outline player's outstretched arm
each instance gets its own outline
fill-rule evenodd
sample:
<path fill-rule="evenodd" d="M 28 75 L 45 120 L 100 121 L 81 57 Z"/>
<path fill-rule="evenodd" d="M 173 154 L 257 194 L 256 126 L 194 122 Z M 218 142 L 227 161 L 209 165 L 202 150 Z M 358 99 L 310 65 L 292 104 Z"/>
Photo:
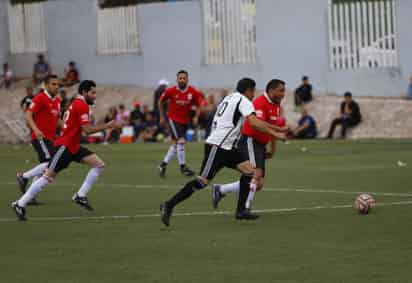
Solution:
<path fill-rule="evenodd" d="M 82 125 L 82 131 L 88 135 L 96 133 L 102 131 L 106 129 L 120 129 L 123 127 L 123 123 L 117 123 L 113 120 L 105 124 L 93 126 L 90 124 L 88 124 Z"/>
<path fill-rule="evenodd" d="M 285 133 L 281 133 L 271 128 L 269 124 L 259 119 L 254 115 L 253 114 L 246 117 L 252 128 L 261 132 L 271 135 L 271 136 L 283 141 L 286 140 L 286 136 Z"/>

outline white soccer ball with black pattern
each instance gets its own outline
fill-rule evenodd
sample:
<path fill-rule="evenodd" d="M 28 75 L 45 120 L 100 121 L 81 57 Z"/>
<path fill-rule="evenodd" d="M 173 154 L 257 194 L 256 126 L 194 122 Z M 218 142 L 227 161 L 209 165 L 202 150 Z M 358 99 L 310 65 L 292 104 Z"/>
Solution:
<path fill-rule="evenodd" d="M 357 209 L 360 214 L 368 214 L 371 209 L 374 208 L 375 204 L 375 201 L 373 197 L 369 194 L 364 193 L 364 194 L 359 195 L 355 200 L 355 209 Z"/>

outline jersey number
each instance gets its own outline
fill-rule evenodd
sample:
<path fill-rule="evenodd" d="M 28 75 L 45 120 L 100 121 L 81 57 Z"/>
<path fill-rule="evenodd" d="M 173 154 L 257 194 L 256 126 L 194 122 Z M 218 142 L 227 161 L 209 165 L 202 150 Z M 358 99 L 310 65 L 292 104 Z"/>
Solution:
<path fill-rule="evenodd" d="M 227 108 L 229 103 L 227 101 L 223 103 L 222 102 L 222 106 L 221 104 L 217 113 L 217 116 L 220 117 L 222 116 Z"/>
<path fill-rule="evenodd" d="M 66 129 L 67 128 L 67 124 L 66 124 L 69 118 L 70 114 L 71 106 L 70 107 L 64 114 L 63 123 L 64 123 L 63 125 L 63 129 Z"/>

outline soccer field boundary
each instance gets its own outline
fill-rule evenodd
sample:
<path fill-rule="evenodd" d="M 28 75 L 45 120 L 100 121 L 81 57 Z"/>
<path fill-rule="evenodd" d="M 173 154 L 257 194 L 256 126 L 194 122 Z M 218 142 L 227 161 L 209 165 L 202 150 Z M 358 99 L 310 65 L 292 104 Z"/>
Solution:
<path fill-rule="evenodd" d="M 349 191 L 330 189 L 321 189 L 299 188 L 276 188 L 266 187 L 261 191 L 266 192 L 285 192 L 308 193 L 317 193 L 338 194 L 355 195 L 364 193 L 368 193 L 377 196 L 409 197 L 412 197 L 412 193 L 390 192 L 382 192 L 360 191 Z M 180 189 L 182 185 L 157 185 L 135 184 L 120 184 L 102 183 L 98 183 L 93 186 L 98 187 L 113 187 L 113 189 L 159 189 L 163 190 L 172 189 Z M 73 189 L 73 190 L 80 186 L 79 184 L 76 185 L 72 184 L 58 183 L 49 185 L 51 186 L 67 188 L 68 187 Z M 8 186 L 16 186 L 17 188 L 17 183 L 9 182 L 0 182 L 0 187 L 1 185 Z"/>
<path fill-rule="evenodd" d="M 37 217 L 29 218 L 29 221 L 40 222 L 67 221 L 97 220 L 113 220 L 132 219 L 136 219 L 159 218 L 161 214 L 156 213 L 152 214 L 121 215 L 93 216 L 79 216 L 57 217 Z M 339 209 L 352 208 L 354 205 L 337 205 L 323 206 L 301 207 L 285 208 L 281 208 L 259 209 L 253 211 L 261 214 L 270 214 L 288 212 L 307 211 L 311 211 L 331 209 Z M 193 216 L 204 216 L 227 215 L 232 215 L 235 213 L 232 211 L 205 211 L 201 212 L 188 212 L 174 213 L 172 217 Z M 401 201 L 397 202 L 392 202 L 382 203 L 376 204 L 377 207 L 394 206 L 412 205 L 412 201 Z M 17 222 L 16 218 L 0 218 L 0 223 L 11 222 Z"/>

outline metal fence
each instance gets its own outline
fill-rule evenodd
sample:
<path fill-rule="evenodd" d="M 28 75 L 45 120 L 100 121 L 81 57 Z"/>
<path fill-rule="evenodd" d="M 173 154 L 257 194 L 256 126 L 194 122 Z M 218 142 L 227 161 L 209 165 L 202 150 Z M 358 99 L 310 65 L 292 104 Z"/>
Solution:
<path fill-rule="evenodd" d="M 140 51 L 138 26 L 137 11 L 137 5 L 130 6 L 102 9 L 98 8 L 98 39 L 97 50 L 99 54 L 110 54 L 131 53 Z"/>
<path fill-rule="evenodd" d="M 8 21 L 10 44 L 10 50 L 12 54 L 20 53 L 47 52 L 46 35 L 46 21 L 43 7 L 44 3 L 31 3 L 11 5 L 9 1 L 8 8 Z"/>
<path fill-rule="evenodd" d="M 256 63 L 256 0 L 202 0 L 203 27 L 204 39 L 204 59 L 206 64 L 235 64 Z"/>
<path fill-rule="evenodd" d="M 396 36 L 396 23 L 395 0 L 361 0 L 353 1 L 329 0 L 328 27 L 329 25 L 329 46 L 330 68 L 335 70 L 346 69 L 389 67 L 394 67 L 398 66 L 398 60 Z"/>

